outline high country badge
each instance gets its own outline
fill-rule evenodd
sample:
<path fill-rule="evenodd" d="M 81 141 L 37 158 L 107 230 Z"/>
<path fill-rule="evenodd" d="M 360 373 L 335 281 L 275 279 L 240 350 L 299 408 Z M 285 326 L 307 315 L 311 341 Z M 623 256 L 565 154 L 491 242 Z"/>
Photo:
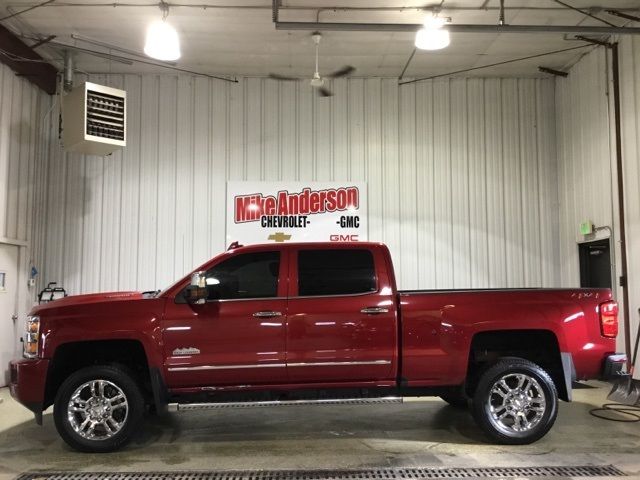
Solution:
<path fill-rule="evenodd" d="M 200 354 L 200 350 L 198 348 L 192 347 L 187 347 L 183 348 L 177 348 L 173 350 L 173 356 L 177 356 L 194 355 Z"/>

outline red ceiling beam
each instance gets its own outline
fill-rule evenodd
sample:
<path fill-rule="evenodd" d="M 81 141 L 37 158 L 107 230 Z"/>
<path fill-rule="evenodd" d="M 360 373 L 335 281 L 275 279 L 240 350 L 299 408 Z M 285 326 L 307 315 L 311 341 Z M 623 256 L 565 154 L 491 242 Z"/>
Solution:
<path fill-rule="evenodd" d="M 51 95 L 56 94 L 56 83 L 57 69 L 43 58 L 5 27 L 0 24 L 0 61 L 8 66 L 20 76 L 23 76 L 47 93 Z"/>

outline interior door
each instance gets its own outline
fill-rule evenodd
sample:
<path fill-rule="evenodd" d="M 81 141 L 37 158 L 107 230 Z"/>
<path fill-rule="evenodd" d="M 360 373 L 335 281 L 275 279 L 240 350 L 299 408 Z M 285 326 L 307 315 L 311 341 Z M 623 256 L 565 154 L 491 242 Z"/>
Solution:
<path fill-rule="evenodd" d="M 393 293 L 390 288 L 381 288 L 381 285 L 389 285 L 384 264 L 384 258 L 377 250 L 360 247 L 334 246 L 320 249 L 301 247 L 291 252 L 290 265 L 290 275 L 293 293 L 289 300 L 287 323 L 287 367 L 290 380 L 296 383 L 360 382 L 393 380 L 396 372 L 397 325 L 396 308 Z"/>
<path fill-rule="evenodd" d="M 12 245 L 0 244 L 0 386 L 6 386 L 9 382 L 8 364 L 16 354 L 16 328 L 20 328 L 21 324 L 17 323 L 16 319 L 17 311 L 17 297 L 18 247 Z"/>
<path fill-rule="evenodd" d="M 170 388 L 189 387 L 215 387 L 260 384 L 286 383 L 285 320 L 287 308 L 286 289 L 287 259 L 277 250 L 231 254 L 206 272 L 206 282 L 209 293 L 209 300 L 201 305 L 186 304 L 179 293 L 174 300 L 168 300 L 163 326 L 166 377 Z"/>
<path fill-rule="evenodd" d="M 609 239 L 604 239 L 591 242 L 579 243 L 580 275 L 581 287 L 586 288 L 612 288 L 612 268 L 610 252 L 610 244 Z"/>

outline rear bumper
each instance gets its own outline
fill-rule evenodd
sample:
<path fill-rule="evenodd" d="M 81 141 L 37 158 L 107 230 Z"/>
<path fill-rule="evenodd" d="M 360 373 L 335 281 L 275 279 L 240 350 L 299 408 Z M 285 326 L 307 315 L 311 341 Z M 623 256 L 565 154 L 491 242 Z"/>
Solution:
<path fill-rule="evenodd" d="M 37 424 L 42 424 L 42 414 L 45 395 L 46 382 L 49 360 L 43 359 L 21 359 L 10 362 L 10 392 L 13 398 L 33 412 L 36 418 Z"/>
<path fill-rule="evenodd" d="M 614 380 L 619 378 L 624 375 L 625 371 L 625 367 L 627 362 L 627 356 L 622 353 L 615 353 L 617 354 L 608 355 L 605 359 L 603 364 L 602 375 L 602 380 Z"/>

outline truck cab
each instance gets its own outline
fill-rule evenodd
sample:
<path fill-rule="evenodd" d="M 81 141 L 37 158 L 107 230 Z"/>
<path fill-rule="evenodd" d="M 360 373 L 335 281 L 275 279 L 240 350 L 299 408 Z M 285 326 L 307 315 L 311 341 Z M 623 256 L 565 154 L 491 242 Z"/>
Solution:
<path fill-rule="evenodd" d="M 387 262 L 386 247 L 374 244 L 364 245 L 299 244 L 282 246 L 270 245 L 237 249 L 201 269 L 203 298 L 200 303 L 189 300 L 190 281 L 179 283 L 160 295 L 173 300 L 166 303 L 163 334 L 167 385 L 188 391 L 207 385 L 220 385 L 231 390 L 235 384 L 244 386 L 300 384 L 366 386 L 393 385 L 398 373 L 396 286 Z"/>

